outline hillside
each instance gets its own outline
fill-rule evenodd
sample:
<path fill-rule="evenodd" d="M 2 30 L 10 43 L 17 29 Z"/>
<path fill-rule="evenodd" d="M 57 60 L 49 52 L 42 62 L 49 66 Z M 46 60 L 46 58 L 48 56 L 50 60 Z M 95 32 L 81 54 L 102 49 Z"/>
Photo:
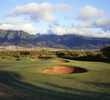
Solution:
<path fill-rule="evenodd" d="M 48 35 L 44 34 L 46 35 L 35 34 L 40 38 L 45 39 L 45 40 L 53 42 L 64 45 L 70 48 L 75 49 L 99 49 L 105 46 L 110 44 L 110 39 L 108 38 L 94 38 L 86 37 L 78 35 L 69 35 L 71 34 L 67 35 L 58 35 L 52 34 Z"/>
<path fill-rule="evenodd" d="M 32 35 L 23 31 L 19 31 L 7 30 L 0 30 L 0 46 L 15 45 L 15 46 L 28 47 L 28 48 L 35 47 L 45 47 L 56 48 L 65 49 L 69 49 L 69 48 L 63 45 L 58 44 L 51 42 L 49 42 L 40 38 L 36 37 L 38 36 Z"/>

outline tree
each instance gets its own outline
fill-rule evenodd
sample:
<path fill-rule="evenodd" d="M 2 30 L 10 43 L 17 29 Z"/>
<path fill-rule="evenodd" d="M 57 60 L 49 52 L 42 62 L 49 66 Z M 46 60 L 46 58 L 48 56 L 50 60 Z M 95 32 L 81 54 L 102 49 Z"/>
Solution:
<path fill-rule="evenodd" d="M 110 58 L 110 45 L 108 46 L 107 46 L 101 49 L 101 51 L 103 54 L 104 55 L 109 58 Z"/>
<path fill-rule="evenodd" d="M 74 51 L 64 50 L 60 50 L 62 51 L 57 51 L 56 54 L 58 57 L 76 57 L 80 56 L 80 52 L 76 51 L 72 50 Z"/>

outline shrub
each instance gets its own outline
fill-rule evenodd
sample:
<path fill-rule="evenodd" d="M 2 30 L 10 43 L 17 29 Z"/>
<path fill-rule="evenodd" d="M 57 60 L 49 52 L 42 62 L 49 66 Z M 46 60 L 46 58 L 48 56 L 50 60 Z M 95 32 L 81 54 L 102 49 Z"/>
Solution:
<path fill-rule="evenodd" d="M 47 50 L 42 50 L 41 49 L 40 54 L 49 55 L 49 51 Z"/>
<path fill-rule="evenodd" d="M 87 51 L 86 53 L 85 51 L 86 56 L 91 57 L 95 57 L 96 55 L 97 54 L 91 51 Z"/>
<path fill-rule="evenodd" d="M 12 52 L 10 56 L 17 58 L 21 57 L 20 56 L 20 51 L 14 51 L 16 52 Z"/>
<path fill-rule="evenodd" d="M 29 55 L 32 56 L 38 56 L 39 55 L 39 51 L 38 51 L 33 50 L 29 52 Z"/>
<path fill-rule="evenodd" d="M 67 50 L 59 50 L 61 51 L 57 51 L 56 54 L 58 57 L 70 56 L 69 55 L 69 54 Z"/>
<path fill-rule="evenodd" d="M 4 56 L 0 58 L 4 59 L 16 59 L 14 57 L 6 56 Z"/>
<path fill-rule="evenodd" d="M 56 54 L 58 57 L 76 57 L 80 56 L 81 53 L 77 51 L 72 50 L 74 51 L 62 50 L 61 51 L 57 51 Z"/>
<path fill-rule="evenodd" d="M 77 51 L 69 51 L 70 55 L 73 57 L 77 57 L 81 55 L 81 53 Z"/>
<path fill-rule="evenodd" d="M 96 56 L 96 58 L 105 58 L 105 57 L 102 53 L 98 53 Z"/>
<path fill-rule="evenodd" d="M 110 58 L 110 45 L 108 46 L 107 46 L 101 49 L 101 51 L 103 54 L 104 55 L 109 58 Z"/>

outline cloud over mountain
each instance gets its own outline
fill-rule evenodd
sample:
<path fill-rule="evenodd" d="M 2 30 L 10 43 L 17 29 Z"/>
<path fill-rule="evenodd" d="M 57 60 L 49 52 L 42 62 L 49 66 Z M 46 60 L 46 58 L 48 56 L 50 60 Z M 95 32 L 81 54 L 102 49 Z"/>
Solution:
<path fill-rule="evenodd" d="M 81 28 L 73 25 L 72 27 L 68 28 L 64 28 L 58 27 L 52 28 L 48 30 L 44 30 L 40 31 L 40 34 L 55 34 L 59 35 L 70 34 L 75 34 L 82 35 L 88 37 L 107 37 L 108 38 L 109 37 L 110 39 L 110 33 L 109 32 L 105 32 L 97 31 L 96 32 L 88 28 Z"/>
<path fill-rule="evenodd" d="M 33 32 L 37 32 L 38 31 L 34 28 L 33 27 L 31 24 L 27 24 L 19 25 L 5 24 L 6 23 L 0 25 L 0 29 L 9 30 L 21 30 L 29 33 Z"/>

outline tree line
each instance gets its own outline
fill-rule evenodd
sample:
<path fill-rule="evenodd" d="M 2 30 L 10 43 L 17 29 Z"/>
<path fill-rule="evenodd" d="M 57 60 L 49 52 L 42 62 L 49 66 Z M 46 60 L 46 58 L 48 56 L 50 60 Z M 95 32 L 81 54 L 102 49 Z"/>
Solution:
<path fill-rule="evenodd" d="M 95 60 L 106 61 L 107 59 L 107 62 L 109 58 L 110 60 L 110 45 L 108 46 L 107 46 L 101 49 L 100 51 L 96 52 L 89 51 L 81 52 L 73 50 L 67 50 L 51 51 L 47 50 L 35 51 L 37 50 L 27 51 L 29 50 L 22 51 L 18 50 L 20 51 L 0 51 L 0 57 L 3 59 L 11 59 L 13 58 L 18 59 L 23 57 L 24 59 L 24 57 L 31 58 L 37 57 L 40 58 L 52 58 L 57 56 L 58 57 L 70 59 L 83 60 Z"/>

